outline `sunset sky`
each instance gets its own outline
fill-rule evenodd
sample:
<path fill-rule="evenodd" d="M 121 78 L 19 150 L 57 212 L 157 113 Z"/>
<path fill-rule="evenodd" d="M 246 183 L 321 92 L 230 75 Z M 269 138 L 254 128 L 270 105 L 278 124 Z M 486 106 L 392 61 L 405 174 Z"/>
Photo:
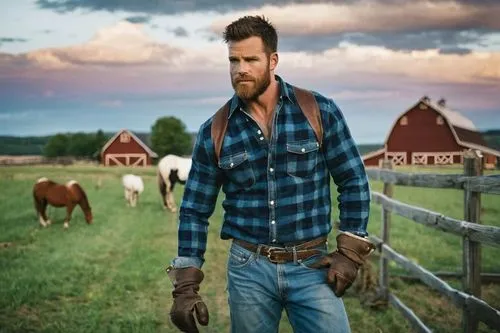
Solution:
<path fill-rule="evenodd" d="M 65 132 L 130 129 L 139 132 L 147 132 L 158 117 L 174 116 L 182 120 L 190 131 L 197 131 L 200 124 L 214 113 L 233 93 L 228 74 L 227 46 L 221 41 L 221 30 L 237 17 L 249 14 L 263 14 L 273 22 L 279 33 L 278 51 L 280 59 L 276 73 L 292 84 L 315 90 L 334 99 L 345 115 L 357 143 L 379 143 L 383 141 L 396 117 L 426 95 L 435 100 L 444 97 L 449 107 L 471 119 L 480 130 L 500 128 L 500 1 L 447 0 L 310 1 L 273 1 L 253 0 L 240 4 L 227 0 L 183 1 L 149 0 L 14 0 L 0 2 L 0 135 L 41 135 Z"/>

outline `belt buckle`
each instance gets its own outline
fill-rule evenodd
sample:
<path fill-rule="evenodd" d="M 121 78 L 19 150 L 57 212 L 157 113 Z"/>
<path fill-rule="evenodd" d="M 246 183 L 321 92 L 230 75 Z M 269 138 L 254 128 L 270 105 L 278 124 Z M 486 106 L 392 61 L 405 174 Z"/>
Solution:
<path fill-rule="evenodd" d="M 275 252 L 279 251 L 283 252 L 283 249 L 279 247 L 269 247 L 267 256 L 268 260 L 272 263 L 279 264 L 277 263 L 282 263 L 282 261 L 278 261 L 274 259 L 271 258 L 272 254 Z"/>

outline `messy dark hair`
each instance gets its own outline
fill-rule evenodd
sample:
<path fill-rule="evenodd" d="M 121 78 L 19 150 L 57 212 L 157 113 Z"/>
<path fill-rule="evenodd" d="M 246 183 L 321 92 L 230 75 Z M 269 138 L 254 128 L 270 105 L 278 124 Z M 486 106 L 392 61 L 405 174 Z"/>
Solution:
<path fill-rule="evenodd" d="M 233 41 L 234 42 L 240 41 L 252 37 L 260 37 L 262 40 L 264 45 L 265 51 L 268 55 L 277 51 L 278 38 L 276 30 L 272 24 L 263 16 L 244 16 L 228 25 L 223 33 L 223 38 L 226 43 Z"/>

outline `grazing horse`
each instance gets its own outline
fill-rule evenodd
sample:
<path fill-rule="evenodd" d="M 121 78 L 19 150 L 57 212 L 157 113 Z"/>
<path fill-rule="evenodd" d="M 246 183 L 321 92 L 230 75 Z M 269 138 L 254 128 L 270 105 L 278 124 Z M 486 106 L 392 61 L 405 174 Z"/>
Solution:
<path fill-rule="evenodd" d="M 72 180 L 64 185 L 60 184 L 43 177 L 38 179 L 33 188 L 33 194 L 36 210 L 39 217 L 40 226 L 45 227 L 51 224 L 51 221 L 47 218 L 46 209 L 48 204 L 55 207 L 66 207 L 66 217 L 64 221 L 64 228 L 68 228 L 72 212 L 77 203 L 80 206 L 85 216 L 86 223 L 91 224 L 93 219 L 91 208 L 89 204 L 87 196 L 82 187 L 76 181 Z"/>
<path fill-rule="evenodd" d="M 158 174 L 157 172 L 159 189 L 162 196 L 163 205 L 165 209 L 168 209 L 172 212 L 176 212 L 177 209 L 173 194 L 173 190 L 176 183 L 185 184 L 190 171 L 192 162 L 191 158 L 185 158 L 170 154 L 163 157 L 158 164 Z"/>
<path fill-rule="evenodd" d="M 141 177 L 136 175 L 131 174 L 127 174 L 122 177 L 122 183 L 124 187 L 125 191 L 125 197 L 128 206 L 135 207 L 140 193 L 142 193 L 144 189 L 144 185 Z"/>

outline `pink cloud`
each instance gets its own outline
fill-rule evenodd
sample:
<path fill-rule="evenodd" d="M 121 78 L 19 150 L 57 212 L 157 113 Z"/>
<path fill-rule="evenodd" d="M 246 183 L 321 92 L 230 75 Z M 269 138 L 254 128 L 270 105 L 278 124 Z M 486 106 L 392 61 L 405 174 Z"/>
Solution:
<path fill-rule="evenodd" d="M 500 29 L 500 4 L 494 4 L 490 6 L 481 6 L 453 1 L 441 1 L 437 2 L 423 1 L 405 1 L 397 4 L 366 0 L 349 3 L 291 4 L 284 6 L 268 5 L 252 10 L 233 12 L 221 16 L 208 28 L 219 35 L 226 25 L 232 21 L 244 15 L 264 15 L 270 18 L 282 35 L 306 35 L 317 34 L 322 35 L 334 33 L 353 32 L 411 31 L 418 30 L 474 28 Z"/>
<path fill-rule="evenodd" d="M 202 48 L 179 48 L 153 40 L 139 26 L 126 22 L 121 22 L 114 26 L 102 29 L 88 43 L 57 49 L 44 49 L 18 55 L 0 54 L 0 82 L 14 82 L 27 87 L 25 92 L 48 97 L 69 98 L 89 97 L 107 107 L 120 107 L 126 98 L 137 96 L 185 96 L 202 94 L 200 104 L 221 104 L 224 95 L 231 91 L 228 73 L 227 48 L 221 42 Z M 277 73 L 289 80 L 308 86 L 327 87 L 322 92 L 344 101 L 383 101 L 399 90 L 400 98 L 427 95 L 429 87 L 439 85 L 442 91 L 454 96 L 457 87 L 461 87 L 457 99 L 461 103 L 476 108 L 498 106 L 500 102 L 497 91 L 500 87 L 500 52 L 475 51 L 465 55 L 441 54 L 437 50 L 401 52 L 381 47 L 366 47 L 350 44 L 344 44 L 321 53 L 281 52 Z"/>

